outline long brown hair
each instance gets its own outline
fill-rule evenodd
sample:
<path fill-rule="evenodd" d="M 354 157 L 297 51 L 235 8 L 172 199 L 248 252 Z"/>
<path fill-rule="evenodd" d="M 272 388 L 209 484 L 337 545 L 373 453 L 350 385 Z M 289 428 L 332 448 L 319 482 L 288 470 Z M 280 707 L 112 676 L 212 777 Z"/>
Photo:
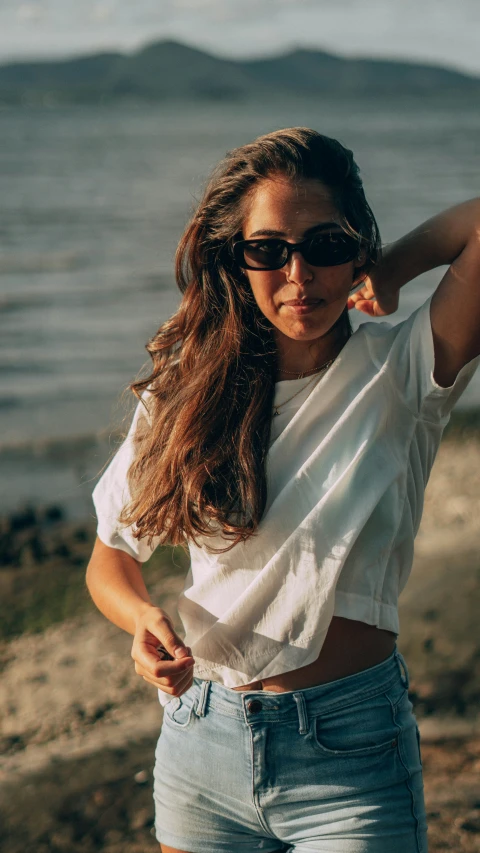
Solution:
<path fill-rule="evenodd" d="M 159 537 L 160 543 L 182 544 L 201 536 L 219 535 L 233 543 L 224 548 L 208 549 L 213 553 L 224 553 L 256 533 L 267 501 L 266 461 L 269 444 L 277 361 L 273 326 L 258 308 L 245 274 L 234 264 L 232 246 L 241 231 L 250 194 L 261 180 L 278 174 L 290 179 L 315 178 L 328 187 L 344 221 L 343 228 L 360 238 L 366 251 L 365 274 L 380 254 L 380 237 L 375 218 L 365 198 L 362 183 L 352 152 L 335 140 L 307 128 L 297 127 L 272 132 L 230 152 L 214 171 L 196 211 L 180 241 L 176 255 L 176 280 L 183 297 L 176 313 L 162 325 L 146 347 L 153 363 L 150 375 L 130 384 L 137 398 L 148 389 L 145 415 L 140 417 L 135 438 L 135 457 L 128 474 L 132 501 L 121 512 L 120 523 L 133 525 L 135 537 Z M 342 319 L 351 333 L 347 308 Z"/>

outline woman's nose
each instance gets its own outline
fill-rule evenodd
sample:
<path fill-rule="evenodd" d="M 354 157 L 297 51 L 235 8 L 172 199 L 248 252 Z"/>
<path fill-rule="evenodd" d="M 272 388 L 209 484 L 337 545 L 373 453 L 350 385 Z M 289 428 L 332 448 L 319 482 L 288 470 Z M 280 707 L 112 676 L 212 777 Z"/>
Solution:
<path fill-rule="evenodd" d="M 289 281 L 300 284 L 304 283 L 306 281 L 312 280 L 313 276 L 313 272 L 310 266 L 308 265 L 300 251 L 294 251 L 291 255 L 289 262 L 287 265 L 287 277 Z"/>

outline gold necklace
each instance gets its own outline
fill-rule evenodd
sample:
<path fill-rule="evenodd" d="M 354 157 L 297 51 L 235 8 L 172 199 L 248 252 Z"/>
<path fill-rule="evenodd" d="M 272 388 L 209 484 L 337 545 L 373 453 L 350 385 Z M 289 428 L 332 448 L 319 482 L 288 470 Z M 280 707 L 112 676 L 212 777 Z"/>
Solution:
<path fill-rule="evenodd" d="M 317 372 L 328 366 L 332 364 L 336 357 L 316 368 L 308 369 L 304 372 L 299 374 L 296 372 L 291 372 L 283 369 L 279 372 L 287 373 L 294 376 L 299 379 L 304 377 L 311 370 Z"/>
<path fill-rule="evenodd" d="M 319 371 L 327 367 L 329 367 L 338 356 L 339 352 L 335 357 L 322 365 L 320 367 L 309 369 L 302 373 L 293 372 L 281 369 L 283 370 L 278 371 L 281 373 L 285 373 L 296 377 L 297 378 L 303 378 L 311 369 L 315 372 Z M 348 341 L 351 335 L 347 331 L 345 344 Z"/>
<path fill-rule="evenodd" d="M 337 356 L 334 356 L 334 358 L 331 358 L 330 361 L 326 361 L 325 364 L 321 364 L 320 367 L 311 367 L 303 373 L 295 373 L 291 370 L 280 370 L 280 373 L 287 373 L 291 376 L 295 376 L 296 379 L 303 379 L 304 376 L 312 370 L 316 373 L 320 370 L 323 370 L 324 367 L 329 367 L 335 360 Z"/>
<path fill-rule="evenodd" d="M 274 409 L 273 416 L 281 415 L 279 409 L 307 388 L 310 383 L 308 382 L 293 395 L 282 403 L 275 406 L 274 404 Z M 318 370 L 325 370 L 331 365 L 335 359 L 331 359 L 330 361 L 315 370 L 320 371 Z M 315 375 L 311 379 L 315 379 L 320 378 Z M 287 372 L 286 370 L 282 372 Z M 301 376 L 297 378 L 302 378 Z"/>

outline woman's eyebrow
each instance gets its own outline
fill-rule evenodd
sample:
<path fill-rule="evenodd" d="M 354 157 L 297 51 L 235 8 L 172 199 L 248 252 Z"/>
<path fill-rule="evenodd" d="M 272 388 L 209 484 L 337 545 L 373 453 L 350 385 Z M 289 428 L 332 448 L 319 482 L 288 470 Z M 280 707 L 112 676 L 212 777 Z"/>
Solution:
<path fill-rule="evenodd" d="M 304 236 L 305 238 L 315 233 L 336 227 L 341 229 L 341 225 L 337 222 L 331 222 L 319 223 L 319 224 L 311 227 L 304 232 Z M 256 236 L 281 237 L 287 236 L 284 232 L 266 228 L 253 232 L 248 239 L 252 239 Z"/>

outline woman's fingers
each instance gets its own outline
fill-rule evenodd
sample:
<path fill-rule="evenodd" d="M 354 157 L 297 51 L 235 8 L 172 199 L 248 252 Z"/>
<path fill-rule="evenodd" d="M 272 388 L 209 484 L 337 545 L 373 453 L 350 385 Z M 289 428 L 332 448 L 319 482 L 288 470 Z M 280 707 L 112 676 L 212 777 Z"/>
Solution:
<path fill-rule="evenodd" d="M 356 309 L 371 316 L 379 316 L 379 312 L 377 312 L 377 303 L 375 299 L 368 300 L 362 299 L 364 300 L 358 300 L 355 304 Z"/>
<path fill-rule="evenodd" d="M 193 673 L 194 661 L 191 650 L 175 632 L 170 618 L 167 613 L 160 608 L 152 606 L 141 610 L 138 619 L 132 646 L 131 655 L 135 663 L 135 671 L 152 685 L 174 695 L 180 695 L 193 681 Z"/>
<path fill-rule="evenodd" d="M 193 667 L 191 667 L 189 671 L 185 674 L 178 681 L 174 679 L 157 679 L 153 678 L 147 674 L 140 673 L 144 680 L 163 691 L 177 696 L 186 691 L 190 687 L 193 682 Z"/>
<path fill-rule="evenodd" d="M 354 308 L 371 316 L 379 317 L 388 315 L 395 312 L 398 308 L 398 293 L 386 294 L 375 294 L 371 288 L 363 289 L 348 297 L 347 304 L 349 310 Z"/>
<path fill-rule="evenodd" d="M 137 630 L 134 637 L 131 654 L 133 659 L 153 676 L 158 677 L 181 671 L 187 666 L 192 666 L 194 662 L 190 649 L 186 647 L 182 639 L 177 635 L 172 626 L 170 618 L 164 611 L 159 608 L 151 607 L 142 617 L 137 626 Z"/>
<path fill-rule="evenodd" d="M 137 661 L 135 661 L 135 670 L 139 675 L 147 676 L 153 680 L 158 681 L 162 680 L 163 682 L 168 684 L 177 682 L 184 677 L 184 673 L 193 669 L 193 663 L 188 664 L 183 661 L 168 662 L 160 665 L 146 667 Z M 182 663 L 181 667 L 177 666 Z M 175 664 L 177 668 L 173 668 Z"/>
<path fill-rule="evenodd" d="M 135 669 L 139 674 L 146 675 L 153 679 L 178 678 L 188 669 L 192 668 L 194 664 L 194 660 L 190 653 L 181 658 L 172 658 L 158 643 L 156 639 L 152 642 L 150 639 L 145 641 L 134 642 L 132 649 L 132 657 L 135 662 Z"/>
<path fill-rule="evenodd" d="M 372 284 L 370 279 L 368 277 L 361 288 L 349 296 L 347 302 L 347 306 L 349 310 L 355 307 L 360 310 L 363 310 L 361 306 L 366 300 L 370 300 L 375 297 Z"/>
<path fill-rule="evenodd" d="M 348 311 L 354 308 L 370 316 L 379 317 L 394 313 L 398 309 L 399 299 L 399 290 L 379 283 L 375 285 L 373 280 L 368 275 L 364 281 L 364 285 L 354 293 L 350 294 L 347 301 Z"/>
<path fill-rule="evenodd" d="M 168 678 L 182 675 L 184 671 L 193 667 L 193 658 L 189 658 L 171 661 L 153 660 L 148 659 L 145 665 L 141 660 L 135 660 L 135 669 L 137 673 L 147 675 L 155 679 Z"/>

